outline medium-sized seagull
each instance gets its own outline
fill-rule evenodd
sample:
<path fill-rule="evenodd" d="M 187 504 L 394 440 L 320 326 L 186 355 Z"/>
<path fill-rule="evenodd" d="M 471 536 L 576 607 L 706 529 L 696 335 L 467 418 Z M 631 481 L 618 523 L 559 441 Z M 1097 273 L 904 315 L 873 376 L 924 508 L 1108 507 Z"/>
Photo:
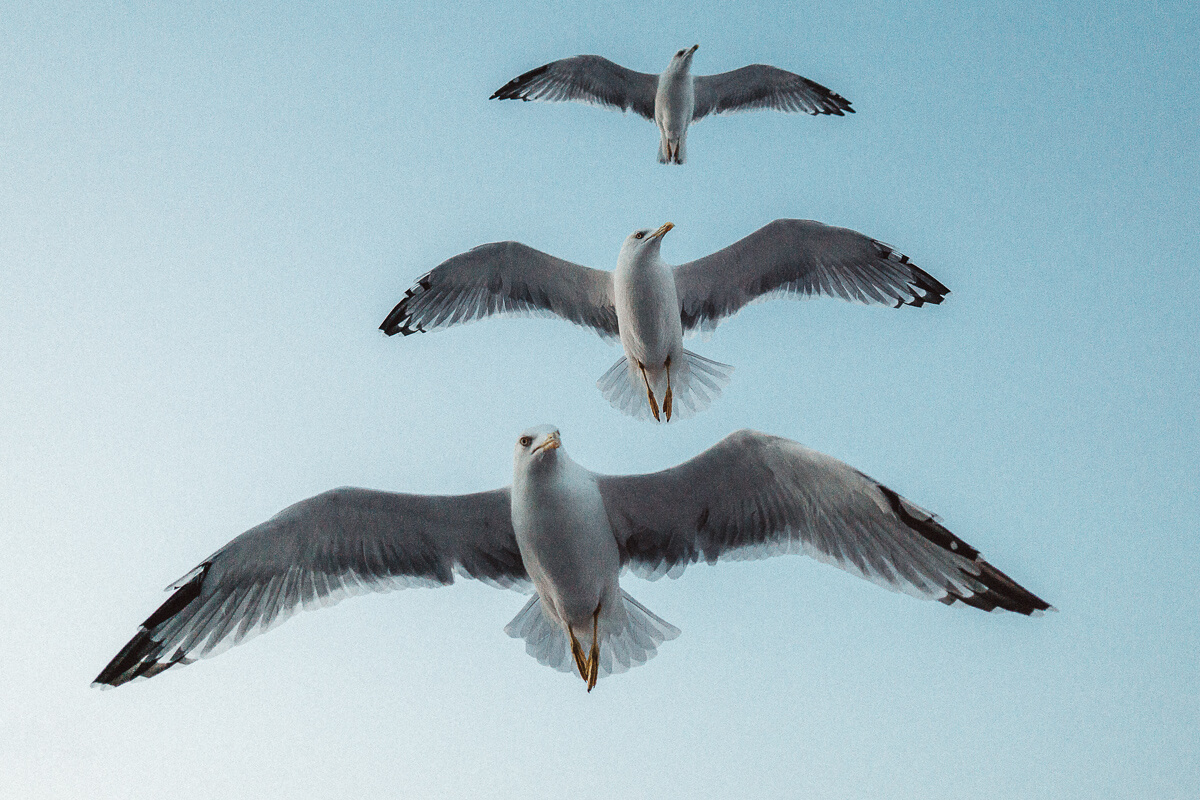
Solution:
<path fill-rule="evenodd" d="M 661 133 L 659 163 L 685 163 L 688 125 L 710 115 L 764 108 L 783 111 L 842 116 L 854 112 L 849 101 L 814 81 L 772 66 L 758 64 L 715 75 L 693 76 L 689 70 L 698 45 L 677 51 L 660 76 L 633 71 L 597 55 L 581 55 L 552 62 L 518 76 L 493 93 L 489 99 L 508 99 L 554 101 L 572 100 L 632 111 L 656 123 Z"/>
<path fill-rule="evenodd" d="M 172 585 L 174 592 L 96 678 L 96 685 L 115 686 L 217 653 L 278 624 L 297 610 L 331 605 L 346 595 L 418 585 L 449 585 L 456 573 L 508 588 L 532 585 L 535 594 L 504 630 L 540 662 L 565 672 L 577 671 L 590 692 L 598 679 L 646 662 L 662 643 L 680 632 L 621 590 L 618 577 L 626 566 L 641 577 L 679 576 L 688 564 L 802 552 L 893 590 L 928 599 L 1035 615 L 1051 607 L 981 558 L 978 551 L 948 531 L 936 517 L 848 465 L 785 439 L 745 429 L 677 467 L 646 475 L 610 476 L 591 472 L 566 456 L 557 428 L 545 425 L 525 430 L 516 441 L 512 487 L 461 496 L 422 496 L 342 487 L 300 502 L 235 538 Z"/>
<path fill-rule="evenodd" d="M 524 313 L 556 315 L 621 342 L 626 354 L 598 380 L 598 387 L 613 406 L 632 416 L 663 421 L 686 417 L 707 407 L 728 381 L 732 368 L 683 349 L 683 334 L 714 330 L 719 322 L 753 301 L 776 295 L 827 295 L 863 303 L 917 306 L 940 303 L 949 290 L 890 246 L 857 232 L 812 221 L 781 219 L 709 256 L 672 268 L 660 256 L 662 238 L 674 225 L 636 231 L 624 240 L 614 273 L 584 267 L 512 241 L 481 245 L 451 258 L 417 280 L 379 327 L 388 335 L 426 332 L 496 314 Z"/>

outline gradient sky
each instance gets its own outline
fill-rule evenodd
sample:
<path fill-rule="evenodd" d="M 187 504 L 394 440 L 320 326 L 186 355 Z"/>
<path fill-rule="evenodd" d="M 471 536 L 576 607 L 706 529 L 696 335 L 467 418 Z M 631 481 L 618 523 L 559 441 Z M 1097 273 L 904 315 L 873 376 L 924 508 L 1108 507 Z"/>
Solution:
<path fill-rule="evenodd" d="M 42 0 L 0 12 L 0 671 L 0 794 L 26 798 L 393 797 L 1193 797 L 1200 772 L 1200 557 L 1195 510 L 1200 499 L 1200 284 L 1195 263 L 1200 247 L 1200 13 L 1194 3 L 937 2 L 386 4 L 58 4 Z M 847 461 L 926 507 L 1003 570 L 1062 610 L 1037 620 L 919 602 L 801 557 L 690 568 L 680 580 L 622 582 L 637 599 L 684 631 L 649 664 L 584 691 L 578 678 L 541 667 L 501 631 L 525 598 L 473 583 L 358 598 L 293 621 L 221 656 L 107 693 L 88 685 L 180 576 L 229 539 L 293 502 L 340 484 L 436 494 L 478 491 L 509 483 L 514 437 L 539 422 L 556 423 L 573 458 L 596 471 L 627 473 L 670 467 L 743 426 L 783 435 Z M 782 216 L 848 226 L 892 244 L 954 290 L 941 307 L 890 310 L 823 299 L 755 305 L 691 348 L 738 368 L 724 396 L 698 418 L 660 427 L 618 415 L 593 386 L 620 351 L 562 321 L 497 319 L 427 336 L 387 339 L 376 328 L 415 277 L 480 242 L 514 239 L 592 267 L 611 268 L 628 232 L 673 221 L 662 255 L 674 264 L 707 254 Z M 517 74 L 558 57 L 597 52 L 638 71 L 659 72 L 676 49 L 699 42 L 699 74 L 765 62 L 801 73 L 850 98 L 858 113 L 845 119 L 764 112 L 707 119 L 692 129 L 684 168 L 658 166 L 656 129 L 640 118 L 578 105 L 488 102 L 489 93 Z"/>

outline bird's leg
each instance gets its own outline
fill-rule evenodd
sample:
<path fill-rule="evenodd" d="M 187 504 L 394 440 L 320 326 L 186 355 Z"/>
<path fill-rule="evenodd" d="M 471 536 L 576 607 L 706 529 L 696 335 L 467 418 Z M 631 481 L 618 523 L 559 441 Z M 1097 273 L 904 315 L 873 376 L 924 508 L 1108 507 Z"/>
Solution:
<path fill-rule="evenodd" d="M 588 665 L 583 653 L 582 648 L 576 637 L 570 624 L 568 623 L 568 630 L 571 646 L 572 654 L 581 677 L 585 682 L 588 681 Z"/>
<path fill-rule="evenodd" d="M 667 386 L 663 404 L 663 411 L 668 422 L 670 421 L 672 412 L 672 405 L 673 397 L 671 385 L 671 358 L 668 356 L 665 362 L 665 367 L 667 374 Z"/>
<path fill-rule="evenodd" d="M 588 661 L 587 690 L 589 693 L 594 687 L 598 679 L 598 663 L 599 657 L 598 634 L 598 620 L 601 608 L 599 603 L 593 615 L 593 632 L 591 649 Z"/>
<path fill-rule="evenodd" d="M 658 406 L 649 383 L 644 364 L 639 361 L 638 364 L 645 384 L 652 413 L 656 421 L 660 420 L 660 415 Z"/>

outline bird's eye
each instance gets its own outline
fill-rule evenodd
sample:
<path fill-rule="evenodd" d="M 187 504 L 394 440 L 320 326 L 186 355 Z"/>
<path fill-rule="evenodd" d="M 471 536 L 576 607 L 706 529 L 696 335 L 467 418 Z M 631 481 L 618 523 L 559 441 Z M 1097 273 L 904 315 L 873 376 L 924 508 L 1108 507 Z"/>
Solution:
<path fill-rule="evenodd" d="M 640 231 L 635 234 L 635 238 L 640 240 L 644 238 L 645 234 L 645 233 Z"/>
<path fill-rule="evenodd" d="M 682 57 L 684 54 L 684 50 L 681 50 L 677 52 L 676 56 L 678 57 Z"/>
<path fill-rule="evenodd" d="M 524 447 L 528 447 L 532 442 L 532 438 L 528 436 L 522 436 L 519 440 L 520 445 Z"/>

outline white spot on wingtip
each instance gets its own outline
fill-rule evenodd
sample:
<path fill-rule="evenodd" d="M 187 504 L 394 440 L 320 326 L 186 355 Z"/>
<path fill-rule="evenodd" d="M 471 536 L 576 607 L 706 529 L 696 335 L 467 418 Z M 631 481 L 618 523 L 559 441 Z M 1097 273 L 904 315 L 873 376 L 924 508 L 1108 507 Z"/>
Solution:
<path fill-rule="evenodd" d="M 205 564 L 201 564 L 190 571 L 188 573 L 165 588 L 164 591 L 172 591 L 181 588 L 188 583 L 200 573 L 205 568 Z"/>

